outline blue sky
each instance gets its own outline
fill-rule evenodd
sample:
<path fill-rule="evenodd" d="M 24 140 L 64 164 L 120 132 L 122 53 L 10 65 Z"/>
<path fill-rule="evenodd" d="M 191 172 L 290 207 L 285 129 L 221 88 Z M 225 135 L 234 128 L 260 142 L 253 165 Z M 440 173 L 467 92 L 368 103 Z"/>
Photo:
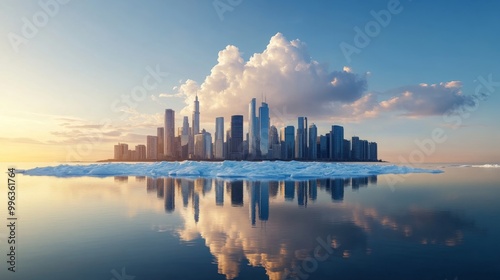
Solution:
<path fill-rule="evenodd" d="M 460 115 L 461 125 L 452 129 L 442 116 L 473 102 L 470 97 L 480 83 L 478 76 L 500 82 L 499 50 L 500 42 L 498 13 L 500 4 L 494 1 L 229 1 L 45 1 L 19 1 L 7 0 L 0 3 L 1 33 L 4 39 L 0 41 L 0 93 L 4 100 L 0 105 L 2 154 L 0 160 L 65 160 L 74 149 L 82 159 L 92 160 L 112 157 L 112 144 L 121 141 L 134 145 L 145 142 L 145 135 L 155 133 L 155 126 L 162 126 L 161 115 L 165 108 L 175 109 L 179 126 L 183 114 L 190 115 L 190 104 L 195 90 L 200 94 L 202 127 L 213 132 L 215 115 L 229 116 L 234 110 L 246 115 L 246 105 L 257 92 L 266 92 L 272 110 L 293 115 L 294 101 L 303 105 L 300 112 L 318 125 L 323 135 L 331 124 L 345 125 L 346 137 L 356 135 L 379 143 L 381 158 L 397 162 L 418 148 L 414 141 L 429 138 L 435 128 L 443 129 L 447 137 L 446 143 L 437 143 L 435 151 L 425 156 L 425 161 L 500 161 L 500 152 L 496 145 L 500 139 L 497 123 L 500 85 L 482 88 L 481 92 L 488 94 L 469 115 Z M 369 43 L 347 59 L 340 47 L 343 42 L 355 46 L 355 26 L 362 30 L 375 20 L 372 12 L 388 11 L 392 4 L 400 11 L 370 39 Z M 148 74 L 147 67 L 167 73 L 129 113 L 116 112 L 110 106 L 140 84 Z M 327 72 L 317 78 L 305 70 L 289 76 L 285 73 L 274 79 L 271 64 L 283 62 Z M 241 73 L 218 62 L 219 57 L 234 62 L 240 57 L 246 70 Z M 38 30 L 29 39 L 23 34 L 24 17 Z M 345 86 L 320 84 L 335 77 Z M 303 76 L 302 96 L 292 92 Z M 256 54 L 265 54 L 259 63 L 247 63 Z M 214 7 L 214 3 L 231 8 L 222 13 Z M 296 120 L 283 119 L 276 125 L 295 124 Z M 221 84 L 220 75 L 234 84 L 225 87 Z M 48 20 L 43 25 L 36 25 L 35 20 L 42 20 L 44 12 Z M 25 40 L 19 44 L 13 43 L 13 35 Z M 272 37 L 277 53 L 270 55 Z M 188 88 L 188 80 L 196 81 L 196 87 Z M 52 16 L 43 10 L 48 2 Z M 235 96 L 221 96 L 224 89 Z M 105 129 L 98 125 L 104 121 L 110 124 Z M 237 47 L 220 54 L 229 45 Z M 254 83 L 268 77 L 266 84 Z M 294 45 L 290 42 L 297 39 L 302 43 Z M 27 148 L 34 154 L 26 155 Z"/>

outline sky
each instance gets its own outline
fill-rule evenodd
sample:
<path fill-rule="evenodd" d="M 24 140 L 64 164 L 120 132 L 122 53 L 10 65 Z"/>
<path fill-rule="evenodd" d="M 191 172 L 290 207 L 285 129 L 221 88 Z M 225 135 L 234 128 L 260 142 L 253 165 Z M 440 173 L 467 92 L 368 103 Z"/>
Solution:
<path fill-rule="evenodd" d="M 409 0 L 343 1 L 254 0 L 102 1 L 51 0 L 29 1 L 2 0 L 0 4 L 0 98 L 0 161 L 88 161 L 113 158 L 113 145 L 123 142 L 133 146 L 146 143 L 146 135 L 156 135 L 156 127 L 163 126 L 163 113 L 168 107 L 176 111 L 176 126 L 181 126 L 183 115 L 190 118 L 196 93 L 200 98 L 201 127 L 214 134 L 216 117 L 223 116 L 228 130 L 231 115 L 242 114 L 247 121 L 248 104 L 254 96 L 260 105 L 264 96 L 270 108 L 271 123 L 279 128 L 286 125 L 297 125 L 297 117 L 304 116 L 317 125 L 319 134 L 329 133 L 332 125 L 343 125 L 346 139 L 355 136 L 378 143 L 379 158 L 398 163 L 443 162 L 500 163 L 499 98 L 500 86 L 500 23 L 497 12 L 500 7 L 499 1 L 413 1 Z"/>

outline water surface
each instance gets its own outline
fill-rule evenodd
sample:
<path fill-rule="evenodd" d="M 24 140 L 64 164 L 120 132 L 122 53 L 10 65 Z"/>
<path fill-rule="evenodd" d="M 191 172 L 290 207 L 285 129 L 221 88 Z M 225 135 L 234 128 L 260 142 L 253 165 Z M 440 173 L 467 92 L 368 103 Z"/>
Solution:
<path fill-rule="evenodd" d="M 499 196 L 500 169 L 434 165 L 429 167 L 445 170 L 440 174 L 385 175 L 336 179 L 313 179 L 301 181 L 227 180 L 196 178 L 154 178 L 138 176 L 56 178 L 45 176 L 18 176 L 17 273 L 7 272 L 5 261 L 0 268 L 0 279 L 154 279 L 286 279 L 392 279 L 500 279 L 499 259 L 500 245 L 496 238 L 500 235 L 498 218 L 500 211 Z M 2 229 L 1 251 L 6 261 L 6 234 Z M 6 212 L 2 211 L 2 220 L 6 221 Z"/>

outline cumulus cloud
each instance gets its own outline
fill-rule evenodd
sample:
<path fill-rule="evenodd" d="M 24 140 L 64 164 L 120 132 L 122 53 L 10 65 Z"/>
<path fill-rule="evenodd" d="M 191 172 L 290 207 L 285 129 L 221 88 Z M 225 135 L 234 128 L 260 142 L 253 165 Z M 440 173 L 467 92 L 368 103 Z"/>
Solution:
<path fill-rule="evenodd" d="M 381 111 L 394 111 L 399 112 L 406 116 L 426 116 L 439 115 L 460 110 L 468 106 L 474 106 L 475 102 L 473 96 L 463 95 L 462 90 L 462 83 L 459 81 L 451 81 L 449 82 L 442 82 L 438 84 L 427 84 L 423 83 L 418 85 L 410 85 L 401 87 L 387 92 L 390 98 L 379 103 L 378 109 Z"/>
<path fill-rule="evenodd" d="M 406 85 L 380 93 L 367 92 L 367 79 L 372 73 L 355 73 L 351 67 L 344 66 L 339 70 L 330 71 L 327 66 L 312 59 L 305 44 L 298 39 L 289 41 L 280 33 L 276 33 L 270 40 L 263 52 L 254 54 L 247 60 L 243 59 L 242 54 L 236 46 L 229 45 L 218 53 L 218 58 L 209 75 L 201 82 L 189 79 L 174 87 L 171 93 L 162 93 L 157 98 L 184 98 L 185 106 L 177 115 L 191 117 L 195 95 L 199 96 L 202 121 L 211 123 L 215 117 L 223 116 L 227 118 L 236 114 L 242 114 L 247 118 L 249 101 L 254 97 L 258 99 L 258 105 L 263 96 L 270 107 L 271 120 L 274 125 L 284 125 L 296 121 L 297 116 L 303 115 L 312 118 L 316 122 L 350 122 L 377 117 L 382 114 L 397 114 L 408 117 L 439 115 L 456 111 L 475 105 L 474 97 L 462 94 L 462 83 L 458 81 L 443 82 L 435 84 L 423 84 Z"/>
<path fill-rule="evenodd" d="M 348 66 L 339 71 L 329 71 L 327 66 L 311 59 L 305 44 L 299 40 L 288 41 L 280 32 L 271 38 L 265 50 L 261 53 L 255 53 L 245 62 L 240 51 L 236 46 L 229 45 L 218 54 L 217 64 L 211 69 L 211 73 L 201 83 L 191 80 L 186 81 L 176 88 L 176 92 L 159 97 L 185 97 L 186 106 L 181 110 L 180 115 L 191 115 L 194 98 L 198 93 L 203 118 L 213 119 L 218 116 L 229 116 L 235 114 L 241 114 L 245 115 L 251 98 L 255 97 L 259 99 L 264 95 L 273 115 L 273 110 L 293 112 L 294 116 L 303 115 L 321 117 L 330 116 L 337 112 L 332 112 L 332 108 L 337 108 L 343 104 L 355 102 L 364 95 L 367 85 L 365 74 L 356 74 Z"/>

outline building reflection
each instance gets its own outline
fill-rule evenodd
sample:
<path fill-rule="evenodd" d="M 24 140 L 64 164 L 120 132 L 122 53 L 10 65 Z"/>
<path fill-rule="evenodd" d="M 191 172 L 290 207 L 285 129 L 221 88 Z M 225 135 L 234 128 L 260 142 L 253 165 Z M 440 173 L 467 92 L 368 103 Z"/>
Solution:
<path fill-rule="evenodd" d="M 307 197 L 306 186 L 307 182 L 305 181 L 298 181 L 296 182 L 295 183 L 295 188 L 297 193 L 298 205 L 300 206 L 307 207 Z"/>
<path fill-rule="evenodd" d="M 243 206 L 243 181 L 235 181 L 233 182 L 229 182 L 228 184 L 231 194 L 231 205 L 235 207 L 239 207 Z"/>
<path fill-rule="evenodd" d="M 114 181 L 118 183 L 127 183 L 128 181 L 128 176 L 114 176 Z"/>
<path fill-rule="evenodd" d="M 156 188 L 157 198 L 163 199 L 164 198 L 165 186 L 165 181 L 168 179 L 172 179 L 170 178 L 156 178 L 155 181 L 156 181 L 155 184 Z"/>
<path fill-rule="evenodd" d="M 249 181 L 250 205 L 249 203 L 250 211 L 250 220 L 252 225 L 256 225 L 256 213 L 258 213 L 258 219 L 261 221 L 267 221 L 269 217 L 269 182 L 261 182 Z"/>
<path fill-rule="evenodd" d="M 174 179 L 172 178 L 166 178 L 164 179 L 165 183 L 165 211 L 168 213 L 173 212 L 175 209 L 175 192 Z"/>
<path fill-rule="evenodd" d="M 311 255 L 320 244 L 328 244 L 322 252 L 328 251 L 328 258 L 348 258 L 362 254 L 368 254 L 377 249 L 369 247 L 368 235 L 390 237 L 392 242 L 409 241 L 418 246 L 430 246 L 434 245 L 457 246 L 464 242 L 465 231 L 475 229 L 474 223 L 450 211 L 419 209 L 400 209 L 396 212 L 383 212 L 379 209 L 363 207 L 357 204 L 352 204 L 344 197 L 352 193 L 377 184 L 377 175 L 368 177 L 350 178 L 318 179 L 303 181 L 228 181 L 213 179 L 145 178 L 146 190 L 152 198 L 156 189 L 156 196 L 164 201 L 165 212 L 180 215 L 184 220 L 183 226 L 177 233 L 183 241 L 191 241 L 201 237 L 217 262 L 219 273 L 226 275 L 227 280 L 238 277 L 243 260 L 247 259 L 252 266 L 263 266 L 269 279 L 281 279 L 304 259 Z M 231 201 L 230 205 L 224 203 L 225 197 L 230 197 Z M 184 207 L 175 209 L 176 202 Z M 248 208 L 242 207 L 246 198 Z M 176 191 L 182 195 L 176 197 Z M 320 199 L 322 195 L 328 199 Z"/>
<path fill-rule="evenodd" d="M 215 196 L 216 205 L 219 206 L 223 206 L 224 204 L 224 181 L 220 180 L 215 180 Z"/>
<path fill-rule="evenodd" d="M 135 176 L 135 181 L 138 182 L 144 182 L 146 180 L 146 176 Z"/>

